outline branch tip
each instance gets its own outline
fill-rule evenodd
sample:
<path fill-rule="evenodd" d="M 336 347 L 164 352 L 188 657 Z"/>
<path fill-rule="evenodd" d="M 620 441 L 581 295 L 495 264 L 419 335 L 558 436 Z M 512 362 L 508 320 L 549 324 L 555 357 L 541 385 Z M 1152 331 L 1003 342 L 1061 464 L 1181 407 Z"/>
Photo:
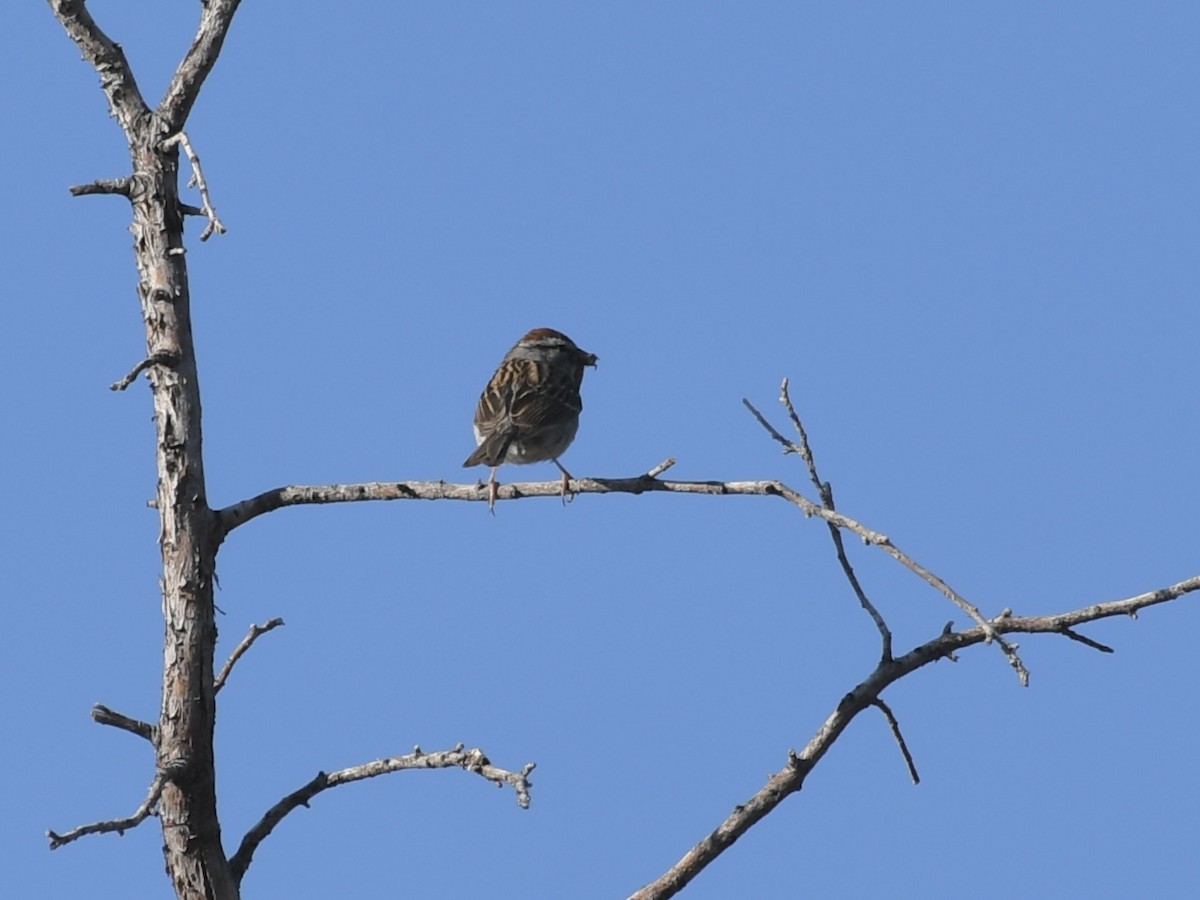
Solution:
<path fill-rule="evenodd" d="M 898 721 L 888 704 L 879 697 L 875 697 L 871 703 L 882 712 L 887 721 L 893 736 L 902 754 L 914 785 L 919 785 L 920 779 L 913 758 L 902 735 Z"/>
<path fill-rule="evenodd" d="M 250 648 L 259 637 L 276 628 L 285 624 L 282 618 L 276 617 L 261 625 L 252 625 L 247 634 L 234 650 L 215 679 L 214 684 L 214 693 L 219 692 L 225 684 L 235 664 Z"/>
<path fill-rule="evenodd" d="M 1068 627 L 1063 627 L 1058 633 L 1072 640 L 1083 644 L 1100 652 L 1111 654 L 1115 652 L 1114 648 L 1099 642 L 1073 630 Z"/>
<path fill-rule="evenodd" d="M 648 471 L 645 477 L 649 479 L 655 479 L 676 464 L 676 460 L 674 457 L 669 457 Z"/>
<path fill-rule="evenodd" d="M 146 722 L 130 718 L 112 710 L 105 705 L 97 703 L 93 707 L 90 713 L 92 720 L 98 724 L 112 726 L 139 736 L 156 746 L 158 742 L 158 732 L 157 727 Z"/>
<path fill-rule="evenodd" d="M 132 370 L 121 379 L 109 385 L 111 391 L 125 391 L 141 373 L 156 365 L 169 366 L 174 364 L 178 359 L 178 354 L 170 351 L 161 351 L 150 355 L 134 366 Z"/>
<path fill-rule="evenodd" d="M 121 178 L 111 179 L 99 179 L 89 183 L 70 186 L 68 190 L 72 196 L 76 197 L 101 194 L 118 195 L 130 198 L 132 194 L 132 176 L 126 176 Z"/>

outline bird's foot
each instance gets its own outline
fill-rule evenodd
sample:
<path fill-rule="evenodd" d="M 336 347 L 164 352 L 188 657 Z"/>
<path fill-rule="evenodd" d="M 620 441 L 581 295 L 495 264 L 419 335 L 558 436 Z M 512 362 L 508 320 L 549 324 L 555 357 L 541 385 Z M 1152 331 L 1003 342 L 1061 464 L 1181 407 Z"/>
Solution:
<path fill-rule="evenodd" d="M 487 483 L 488 491 L 488 509 L 490 514 L 494 516 L 494 506 L 498 496 L 498 483 L 495 477 L 495 469 L 493 468 Z"/>
<path fill-rule="evenodd" d="M 552 460 L 562 473 L 561 490 L 561 498 L 564 506 L 575 498 L 576 494 L 570 491 L 570 487 L 569 483 L 572 477 L 568 471 L 559 463 L 557 459 Z"/>

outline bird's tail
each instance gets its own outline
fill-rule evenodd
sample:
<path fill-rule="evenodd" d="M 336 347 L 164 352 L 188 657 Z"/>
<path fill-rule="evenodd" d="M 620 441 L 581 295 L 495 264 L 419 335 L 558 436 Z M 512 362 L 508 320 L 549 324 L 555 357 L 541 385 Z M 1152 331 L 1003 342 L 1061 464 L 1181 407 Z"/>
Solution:
<path fill-rule="evenodd" d="M 497 466 L 503 462 L 515 435 L 511 429 L 504 432 L 497 432 L 489 435 L 463 463 L 463 467 L 471 467 L 479 465 Z"/>

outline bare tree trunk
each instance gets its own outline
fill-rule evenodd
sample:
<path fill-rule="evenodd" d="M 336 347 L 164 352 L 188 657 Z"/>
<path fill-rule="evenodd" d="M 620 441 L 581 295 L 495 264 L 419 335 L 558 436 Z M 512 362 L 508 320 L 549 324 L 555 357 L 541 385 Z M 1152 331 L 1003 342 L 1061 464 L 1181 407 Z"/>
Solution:
<path fill-rule="evenodd" d="M 193 343 L 183 228 L 184 212 L 201 213 L 181 204 L 178 189 L 179 159 L 183 124 L 218 53 L 238 0 L 218 0 L 204 7 L 197 36 L 157 110 L 146 106 L 120 46 L 108 39 L 79 0 L 51 0 L 51 8 L 97 71 L 113 112 L 129 141 L 133 173 L 126 178 L 73 188 L 73 193 L 112 193 L 125 195 L 133 207 L 132 231 L 148 357 L 118 386 L 126 387 L 140 371 L 147 371 L 152 390 L 156 430 L 157 503 L 163 571 L 161 585 L 165 626 L 162 701 L 158 728 L 141 732 L 155 742 L 157 768 L 150 795 L 139 812 L 144 819 L 156 804 L 163 831 L 166 866 L 179 898 L 238 898 L 239 888 L 223 850 L 216 805 L 213 745 L 215 718 L 214 658 L 216 638 L 212 584 L 217 546 L 214 514 L 207 503 L 202 457 L 201 401 Z M 209 208 L 211 224 L 220 226 Z"/>
<path fill-rule="evenodd" d="M 201 446 L 201 402 L 192 335 L 183 225 L 178 196 L 178 149 L 158 150 L 164 136 L 153 118 L 136 138 L 132 229 L 149 359 L 169 359 L 170 363 L 149 368 L 156 427 L 157 505 L 161 521 L 162 599 L 165 624 L 162 698 L 156 763 L 164 781 L 159 808 L 167 867 L 179 898 L 236 898 L 239 894 L 223 851 L 216 807 L 213 749 L 215 716 L 214 661 L 216 637 L 213 592 L 216 547 L 212 539 L 213 514 L 207 505 Z"/>

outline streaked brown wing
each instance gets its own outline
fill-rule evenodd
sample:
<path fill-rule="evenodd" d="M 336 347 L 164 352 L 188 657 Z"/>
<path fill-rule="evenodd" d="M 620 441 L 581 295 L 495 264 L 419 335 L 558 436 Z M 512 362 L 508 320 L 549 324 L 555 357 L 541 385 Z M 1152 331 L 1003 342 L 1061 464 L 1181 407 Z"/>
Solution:
<path fill-rule="evenodd" d="M 544 364 L 531 361 L 522 361 L 525 365 L 525 378 L 518 389 L 513 393 L 508 413 L 514 425 L 520 429 L 537 428 L 548 423 L 558 423 L 579 415 L 583 405 L 578 391 L 571 383 L 549 378 L 550 368 Z"/>
<path fill-rule="evenodd" d="M 568 373 L 558 369 L 558 377 L 553 376 L 551 367 L 545 363 L 523 358 L 510 358 L 505 360 L 481 396 L 476 409 L 474 423 L 482 440 L 476 450 L 463 465 L 468 466 L 481 464 L 496 465 L 502 462 L 510 444 L 547 426 L 557 426 L 578 416 L 583 406 L 578 389 L 582 378 L 582 365 L 573 365 Z"/>
<path fill-rule="evenodd" d="M 480 398 L 475 414 L 474 423 L 480 439 L 479 445 L 463 464 L 465 468 L 481 464 L 495 466 L 502 462 L 516 433 L 509 417 L 507 409 L 510 398 L 508 393 L 495 391 L 493 383 L 488 384 Z"/>
<path fill-rule="evenodd" d="M 507 427 L 508 411 L 510 397 L 508 392 L 495 392 L 486 388 L 479 400 L 474 417 L 474 424 L 484 438 L 494 433 L 497 428 L 502 426 Z"/>

